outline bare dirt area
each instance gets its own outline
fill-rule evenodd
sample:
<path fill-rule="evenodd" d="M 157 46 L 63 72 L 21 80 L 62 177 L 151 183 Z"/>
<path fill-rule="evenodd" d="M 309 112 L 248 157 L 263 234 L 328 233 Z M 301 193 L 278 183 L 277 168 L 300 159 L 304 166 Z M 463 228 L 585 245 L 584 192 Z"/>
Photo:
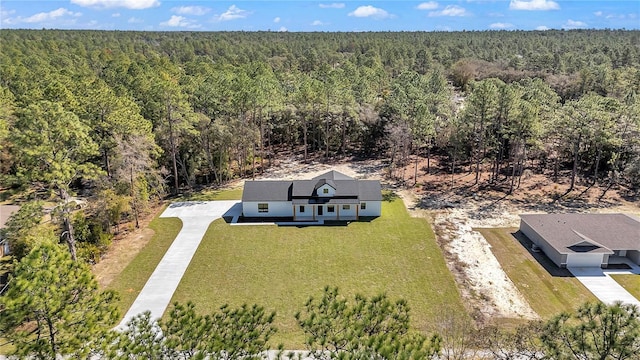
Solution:
<path fill-rule="evenodd" d="M 519 214 L 527 213 L 582 212 L 615 212 L 640 213 L 637 203 L 629 202 L 615 189 L 611 190 L 598 202 L 602 189 L 594 187 L 589 189 L 581 184 L 567 197 L 553 201 L 568 189 L 568 184 L 552 182 L 548 176 L 528 174 L 523 175 L 519 188 L 511 195 L 506 194 L 510 181 L 491 187 L 487 186 L 489 174 L 482 174 L 479 185 L 475 185 L 475 174 L 466 168 L 464 173 L 447 174 L 436 157 L 429 162 L 431 174 L 427 174 L 427 160 L 421 159 L 417 163 L 418 176 L 414 178 L 416 163 L 409 164 L 404 170 L 405 182 L 401 178 L 403 169 L 396 170 L 394 174 L 400 178 L 399 182 L 416 186 L 399 192 L 414 216 L 428 217 L 431 221 L 437 238 L 445 254 L 450 269 L 454 274 L 473 316 L 477 321 L 484 322 L 499 317 L 510 318 L 533 319 L 538 317 L 504 272 L 492 252 L 489 244 L 475 228 L 515 227 L 519 226 Z"/>

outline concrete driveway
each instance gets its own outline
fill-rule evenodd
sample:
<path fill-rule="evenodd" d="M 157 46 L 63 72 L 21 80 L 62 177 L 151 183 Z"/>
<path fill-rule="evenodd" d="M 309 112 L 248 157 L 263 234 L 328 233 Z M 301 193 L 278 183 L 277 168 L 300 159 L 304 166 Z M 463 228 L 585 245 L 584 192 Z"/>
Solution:
<path fill-rule="evenodd" d="M 183 224 L 182 229 L 146 283 L 144 287 L 118 326 L 119 329 L 124 329 L 125 325 L 135 316 L 145 311 L 150 311 L 152 319 L 160 318 L 165 311 L 180 281 L 211 222 L 224 216 L 239 216 L 242 210 L 240 201 L 183 202 L 171 204 L 160 217 L 177 217 L 181 219 Z"/>
<path fill-rule="evenodd" d="M 632 270 L 611 270 L 594 267 L 577 267 L 568 269 L 578 280 L 602 302 L 609 305 L 619 301 L 623 303 L 637 305 L 640 309 L 640 301 L 632 295 L 612 278 L 608 274 L 639 274 L 640 270 L 637 266 L 633 266 Z"/>

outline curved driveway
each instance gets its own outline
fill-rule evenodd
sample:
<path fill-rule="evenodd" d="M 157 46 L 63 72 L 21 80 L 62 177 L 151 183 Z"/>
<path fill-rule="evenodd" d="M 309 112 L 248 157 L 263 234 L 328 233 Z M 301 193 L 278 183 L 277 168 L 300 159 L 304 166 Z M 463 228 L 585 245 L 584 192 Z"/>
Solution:
<path fill-rule="evenodd" d="M 235 216 L 241 214 L 241 205 L 238 200 L 232 201 L 183 202 L 171 204 L 160 217 L 177 217 L 181 219 L 183 224 L 182 229 L 146 283 L 144 287 L 118 326 L 122 330 L 133 317 L 145 311 L 150 311 L 152 319 L 160 318 L 166 309 L 180 281 L 211 222 L 224 216 Z"/>

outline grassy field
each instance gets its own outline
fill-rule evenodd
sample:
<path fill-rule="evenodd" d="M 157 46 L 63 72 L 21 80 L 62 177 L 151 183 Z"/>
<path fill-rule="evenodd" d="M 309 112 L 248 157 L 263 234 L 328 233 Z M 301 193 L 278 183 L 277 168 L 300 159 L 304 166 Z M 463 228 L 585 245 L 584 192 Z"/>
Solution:
<path fill-rule="evenodd" d="M 509 277 L 526 299 L 534 310 L 543 318 L 549 318 L 560 312 L 573 310 L 586 301 L 593 301 L 597 300 L 579 281 L 572 276 L 568 270 L 558 268 L 542 253 L 530 253 L 531 242 L 515 228 L 511 229 L 477 229 L 492 246 L 492 251 Z"/>
<path fill-rule="evenodd" d="M 637 299 L 640 299 L 640 275 L 632 274 L 619 274 L 615 275 L 609 275 L 622 286 L 631 294 Z"/>
<path fill-rule="evenodd" d="M 225 200 L 241 200 L 243 188 L 239 187 L 234 189 L 228 190 L 207 190 L 191 194 L 186 194 L 173 201 L 202 201 Z"/>
<path fill-rule="evenodd" d="M 106 288 L 116 290 L 120 295 L 120 300 L 118 304 L 123 316 L 131 305 L 144 286 L 146 282 L 182 228 L 182 221 L 177 218 L 155 218 L 149 226 L 155 233 L 153 237 L 145 247 L 140 252 L 136 257 L 112 283 Z"/>
<path fill-rule="evenodd" d="M 215 312 L 225 302 L 233 306 L 256 303 L 277 312 L 276 325 L 279 330 L 272 344 L 282 343 L 288 348 L 302 348 L 303 336 L 295 323 L 294 314 L 301 309 L 309 296 L 320 295 L 324 285 L 338 286 L 344 296 L 351 297 L 357 293 L 369 296 L 384 292 L 392 299 L 405 298 L 411 307 L 412 327 L 428 332 L 444 310 L 464 314 L 464 309 L 452 275 L 448 270 L 429 224 L 423 219 L 410 218 L 401 200 L 383 203 L 383 216 L 370 222 L 352 223 L 346 226 L 302 227 L 251 226 L 231 226 L 220 219 L 212 223 L 172 300 L 182 302 L 193 301 L 201 313 Z"/>

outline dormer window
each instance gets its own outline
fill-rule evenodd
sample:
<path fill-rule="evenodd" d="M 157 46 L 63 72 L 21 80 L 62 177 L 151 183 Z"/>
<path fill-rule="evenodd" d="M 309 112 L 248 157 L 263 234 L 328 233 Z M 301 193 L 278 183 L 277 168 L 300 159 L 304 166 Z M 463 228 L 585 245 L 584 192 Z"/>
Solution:
<path fill-rule="evenodd" d="M 324 188 L 323 190 L 323 194 L 328 194 L 329 193 L 329 189 L 328 188 Z"/>

